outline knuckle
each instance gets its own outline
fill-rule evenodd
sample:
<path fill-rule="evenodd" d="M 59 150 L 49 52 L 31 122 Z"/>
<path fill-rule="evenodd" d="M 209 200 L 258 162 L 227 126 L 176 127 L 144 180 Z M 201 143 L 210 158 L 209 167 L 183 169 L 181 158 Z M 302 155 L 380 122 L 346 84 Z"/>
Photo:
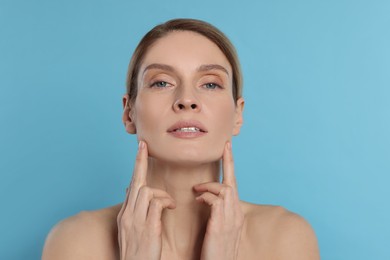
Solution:
<path fill-rule="evenodd" d="M 162 201 L 159 199 L 153 198 L 150 203 L 150 206 L 158 209 L 162 209 L 163 205 Z"/>
<path fill-rule="evenodd" d="M 141 188 L 140 186 L 139 193 L 146 193 L 147 191 L 147 186 L 142 186 Z"/>
<path fill-rule="evenodd" d="M 140 219 L 134 219 L 134 229 L 138 231 L 141 230 L 143 230 L 145 227 L 145 221 Z"/>
<path fill-rule="evenodd" d="M 116 221 L 117 221 L 117 225 L 120 226 L 121 224 L 122 219 L 122 215 L 118 215 Z"/>
<path fill-rule="evenodd" d="M 224 189 L 225 193 L 233 194 L 234 191 L 233 187 L 229 186 L 226 186 Z"/>
<path fill-rule="evenodd" d="M 148 188 L 150 187 L 143 185 L 145 186 L 141 186 L 139 190 L 140 195 L 147 196 L 149 196 L 153 194 L 151 188 Z"/>
<path fill-rule="evenodd" d="M 140 182 L 141 182 L 140 180 L 136 179 L 138 177 L 133 177 L 133 179 L 130 184 L 130 188 L 129 191 L 133 190 L 136 190 L 141 188 L 142 187 Z M 131 192 L 127 193 L 129 194 Z"/>
<path fill-rule="evenodd" d="M 117 224 L 120 229 L 127 229 L 131 226 L 131 222 L 130 219 L 125 218 L 122 216 L 118 216 L 117 219 Z"/>
<path fill-rule="evenodd" d="M 132 185 L 137 186 L 138 183 L 141 182 L 141 177 L 137 174 L 134 172 L 133 171 L 132 181 Z"/>
<path fill-rule="evenodd" d="M 216 199 L 215 199 L 213 203 L 214 206 L 220 207 L 221 206 L 223 201 L 221 200 L 223 199 L 218 199 L 220 198 Z"/>
<path fill-rule="evenodd" d="M 225 185 L 221 188 L 221 189 L 219 193 L 219 195 L 223 196 L 232 194 L 233 190 L 231 186 Z"/>
<path fill-rule="evenodd" d="M 136 183 L 135 178 L 133 175 L 132 181 L 130 183 L 129 187 L 129 191 L 130 191 L 135 188 L 136 188 Z"/>

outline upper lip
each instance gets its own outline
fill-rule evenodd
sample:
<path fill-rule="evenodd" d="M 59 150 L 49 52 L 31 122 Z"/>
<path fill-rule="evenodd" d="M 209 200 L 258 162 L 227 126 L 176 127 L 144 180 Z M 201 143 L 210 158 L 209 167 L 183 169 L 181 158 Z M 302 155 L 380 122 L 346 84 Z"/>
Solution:
<path fill-rule="evenodd" d="M 197 128 L 202 132 L 207 132 L 206 128 L 204 127 L 202 123 L 196 120 L 180 120 L 174 124 L 166 131 L 171 132 L 172 132 L 178 129 L 183 128 L 193 127 Z"/>

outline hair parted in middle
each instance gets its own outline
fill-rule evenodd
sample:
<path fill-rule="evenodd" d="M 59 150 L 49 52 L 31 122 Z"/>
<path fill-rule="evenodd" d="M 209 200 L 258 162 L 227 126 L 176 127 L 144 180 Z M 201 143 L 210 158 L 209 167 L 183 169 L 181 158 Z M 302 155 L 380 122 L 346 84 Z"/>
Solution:
<path fill-rule="evenodd" d="M 137 80 L 138 74 L 142 61 L 151 45 L 171 32 L 178 31 L 189 31 L 194 32 L 206 37 L 219 47 L 219 48 L 224 54 L 232 67 L 233 79 L 232 86 L 233 98 L 236 102 L 242 95 L 242 75 L 239 60 L 234 46 L 224 33 L 214 26 L 204 21 L 193 19 L 186 19 L 176 19 L 170 20 L 162 24 L 156 26 L 147 33 L 141 40 L 136 48 L 130 61 L 130 62 L 127 74 L 126 87 L 126 92 L 129 96 L 129 105 L 134 104 L 137 96 L 138 88 L 138 84 Z"/>

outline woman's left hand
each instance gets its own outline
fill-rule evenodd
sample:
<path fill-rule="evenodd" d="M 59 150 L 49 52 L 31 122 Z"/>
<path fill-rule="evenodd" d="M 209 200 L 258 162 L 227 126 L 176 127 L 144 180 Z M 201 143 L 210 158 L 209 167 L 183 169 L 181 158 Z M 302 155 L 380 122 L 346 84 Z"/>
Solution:
<path fill-rule="evenodd" d="M 234 166 L 230 141 L 225 146 L 223 156 L 223 183 L 215 182 L 204 183 L 194 186 L 194 190 L 198 192 L 203 192 L 196 199 L 201 202 L 205 203 L 211 207 L 211 213 L 208 222 L 202 248 L 201 259 L 206 260 L 225 259 L 223 260 L 237 259 L 239 242 L 244 222 L 244 215 L 240 206 L 236 181 L 234 173 Z"/>

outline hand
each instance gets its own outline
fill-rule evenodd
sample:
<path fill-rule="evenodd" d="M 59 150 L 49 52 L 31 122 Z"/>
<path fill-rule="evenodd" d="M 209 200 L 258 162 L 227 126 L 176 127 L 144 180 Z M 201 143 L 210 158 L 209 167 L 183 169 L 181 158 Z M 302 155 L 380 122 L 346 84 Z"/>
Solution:
<path fill-rule="evenodd" d="M 223 157 L 223 183 L 213 182 L 199 184 L 194 187 L 195 191 L 203 193 L 196 198 L 199 202 L 205 203 L 211 207 L 211 213 L 208 222 L 202 248 L 201 259 L 206 260 L 224 259 L 225 260 L 237 258 L 241 233 L 244 221 L 244 216 L 241 210 L 238 196 L 237 187 L 234 171 L 234 166 L 231 148 L 229 141 L 225 146 Z"/>
<path fill-rule="evenodd" d="M 140 141 L 132 179 L 130 186 L 127 190 L 126 194 L 126 198 L 119 213 L 117 218 L 118 230 L 118 237 L 120 252 L 120 260 L 142 260 L 146 259 L 151 260 L 159 260 L 161 256 L 162 242 L 161 238 L 162 228 L 161 219 L 162 211 L 166 208 L 172 209 L 175 208 L 175 203 L 172 197 L 165 191 L 151 188 L 146 185 L 146 180 L 148 161 L 148 154 L 146 142 Z"/>

